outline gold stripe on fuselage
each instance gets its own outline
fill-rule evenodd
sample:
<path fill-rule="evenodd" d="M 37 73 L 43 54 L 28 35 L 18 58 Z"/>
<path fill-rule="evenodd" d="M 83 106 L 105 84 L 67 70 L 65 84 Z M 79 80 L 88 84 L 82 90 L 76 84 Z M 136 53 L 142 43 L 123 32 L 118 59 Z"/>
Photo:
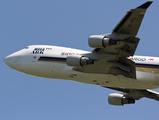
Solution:
<path fill-rule="evenodd" d="M 144 67 L 137 67 L 136 65 L 136 71 L 140 71 L 144 72 L 153 73 L 159 74 L 159 69 L 157 68 L 152 68 L 146 67 L 148 68 Z"/>

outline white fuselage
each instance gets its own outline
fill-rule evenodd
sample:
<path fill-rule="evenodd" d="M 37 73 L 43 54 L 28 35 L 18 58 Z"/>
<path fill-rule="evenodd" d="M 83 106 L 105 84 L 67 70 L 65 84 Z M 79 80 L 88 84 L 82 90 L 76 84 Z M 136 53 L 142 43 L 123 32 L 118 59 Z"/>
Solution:
<path fill-rule="evenodd" d="M 35 45 L 33 46 L 29 46 L 23 49 L 8 56 L 4 59 L 4 62 L 10 67 L 16 70 L 30 75 L 47 78 L 58 79 L 72 80 L 73 81 L 85 83 L 89 84 L 93 84 L 102 86 L 113 87 L 127 88 L 136 89 L 151 89 L 158 88 L 159 86 L 159 58 L 155 57 L 136 56 L 130 57 L 128 58 L 132 60 L 136 63 L 136 73 L 137 79 L 129 78 L 125 77 L 121 75 L 101 74 L 97 74 L 85 73 L 73 70 L 72 67 L 67 65 L 66 63 L 66 59 L 68 55 L 75 55 L 87 53 L 91 53 L 86 51 L 69 48 L 53 46 L 43 45 Z"/>

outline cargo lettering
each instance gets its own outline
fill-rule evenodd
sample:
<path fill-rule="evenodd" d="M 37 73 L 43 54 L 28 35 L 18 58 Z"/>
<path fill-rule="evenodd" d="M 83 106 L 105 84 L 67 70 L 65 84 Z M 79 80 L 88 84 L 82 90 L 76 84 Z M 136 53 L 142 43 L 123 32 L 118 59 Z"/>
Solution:
<path fill-rule="evenodd" d="M 135 58 L 131 57 L 133 58 L 129 58 L 130 60 L 135 61 L 146 61 L 146 58 Z"/>

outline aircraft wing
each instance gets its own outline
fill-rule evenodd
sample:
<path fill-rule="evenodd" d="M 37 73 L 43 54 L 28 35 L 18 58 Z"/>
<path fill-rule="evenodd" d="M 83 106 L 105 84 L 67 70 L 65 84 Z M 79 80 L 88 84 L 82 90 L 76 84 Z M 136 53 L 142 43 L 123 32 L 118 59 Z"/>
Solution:
<path fill-rule="evenodd" d="M 147 2 L 140 6 L 135 9 L 132 9 L 126 13 L 126 14 L 121 20 L 115 27 L 115 28 L 111 31 L 115 33 L 126 34 L 130 34 L 136 36 L 138 31 L 143 18 L 147 8 L 151 5 L 152 2 L 148 1 L 150 2 Z"/>
<path fill-rule="evenodd" d="M 149 1 L 134 9 L 132 9 L 128 12 L 126 14 L 117 25 L 116 25 L 111 34 L 99 35 L 94 35 L 89 37 L 89 46 L 95 48 L 92 52 L 92 55 L 96 56 L 99 55 L 104 57 L 94 58 L 98 60 L 95 60 L 93 65 L 88 65 L 80 67 L 74 67 L 74 71 L 75 70 L 87 73 L 105 74 L 122 75 L 126 77 L 136 79 L 136 72 L 135 63 L 127 58 L 130 56 L 133 56 L 138 45 L 140 39 L 136 37 L 135 37 L 137 33 L 147 8 L 153 3 Z M 100 43 L 101 38 L 102 39 L 102 43 Z M 108 41 L 110 42 L 108 44 L 107 40 Z"/>
<path fill-rule="evenodd" d="M 154 90 L 148 89 L 142 90 L 144 89 L 138 90 L 140 89 L 133 89 L 135 90 L 131 89 L 125 89 L 121 88 L 107 87 L 103 86 L 103 87 L 115 90 L 123 92 L 124 93 L 119 93 L 122 94 L 127 97 L 137 100 L 138 100 L 144 97 L 152 99 L 159 101 L 159 92 Z"/>
<path fill-rule="evenodd" d="M 108 35 L 103 35 L 107 38 L 115 39 L 116 37 L 116 44 L 114 45 L 109 45 L 102 48 L 96 48 L 91 52 L 99 54 L 104 54 L 108 55 L 104 58 L 106 62 L 100 62 L 101 60 L 96 61 L 100 63 L 97 64 L 101 64 L 103 65 L 98 65 L 103 68 L 103 72 L 105 70 L 104 67 L 106 67 L 108 71 L 107 71 L 109 74 L 122 75 L 126 77 L 131 77 L 135 79 L 136 77 L 135 63 L 127 58 L 130 56 L 133 56 L 135 52 L 137 46 L 140 39 L 136 37 L 138 31 L 147 8 L 151 5 L 152 1 L 149 1 L 134 9 L 132 9 L 128 12 L 126 14 L 121 20 L 115 27 L 112 31 L 112 33 Z M 109 95 L 108 100 L 108 102 L 110 98 L 110 103 L 108 104 L 117 104 L 116 102 L 112 101 L 119 95 L 122 95 L 122 99 L 126 98 L 128 103 L 132 103 L 136 102 L 132 100 L 138 100 L 144 97 L 152 99 L 159 101 L 159 92 L 153 90 L 147 89 L 128 89 L 115 87 L 111 87 L 103 86 L 103 87 L 119 91 L 121 91 L 121 93 L 117 93 L 111 94 Z M 96 72 L 99 71 L 102 72 L 102 70 L 100 71 L 100 68 L 97 67 Z M 119 105 L 121 105 L 122 104 L 118 104 Z"/>

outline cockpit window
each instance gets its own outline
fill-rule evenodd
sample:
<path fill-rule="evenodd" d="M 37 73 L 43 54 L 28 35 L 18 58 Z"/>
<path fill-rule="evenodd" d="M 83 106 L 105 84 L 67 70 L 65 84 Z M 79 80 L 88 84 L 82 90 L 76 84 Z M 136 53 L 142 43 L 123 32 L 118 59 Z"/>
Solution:
<path fill-rule="evenodd" d="M 26 47 L 23 49 L 28 49 L 30 47 Z"/>

